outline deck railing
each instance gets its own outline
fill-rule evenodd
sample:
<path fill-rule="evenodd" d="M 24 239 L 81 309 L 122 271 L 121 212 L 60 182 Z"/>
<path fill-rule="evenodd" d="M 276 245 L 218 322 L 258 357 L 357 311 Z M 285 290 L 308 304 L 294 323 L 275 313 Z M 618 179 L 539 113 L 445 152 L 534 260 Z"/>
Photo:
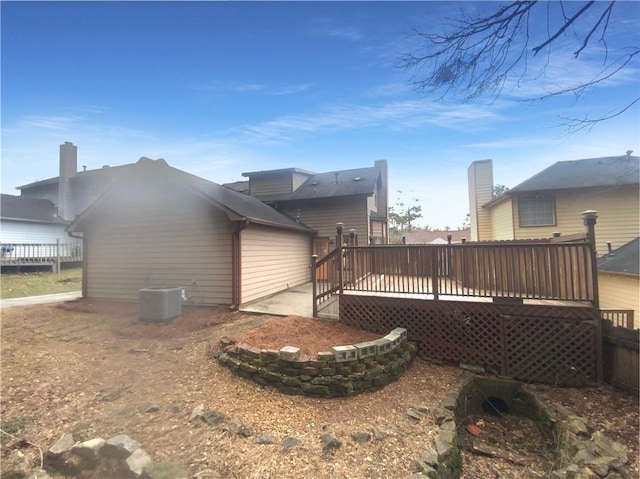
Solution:
<path fill-rule="evenodd" d="M 603 320 L 610 321 L 612 327 L 617 327 L 629 329 L 635 329 L 634 318 L 634 310 L 610 309 L 601 309 L 601 315 Z"/>
<path fill-rule="evenodd" d="M 346 246 L 335 250 L 316 264 L 317 289 L 316 302 L 323 301 L 336 292 L 349 291 L 367 293 L 397 294 L 438 300 L 441 296 L 474 297 L 516 300 L 528 299 L 589 302 L 597 307 L 597 278 L 591 244 L 584 242 L 565 243 L 536 243 L 511 242 L 426 245 Z M 326 272 L 320 272 L 320 268 L 327 268 Z"/>
<path fill-rule="evenodd" d="M 55 268 L 61 263 L 74 262 L 80 262 L 83 258 L 83 253 L 82 244 L 76 243 L 34 243 L 26 244 L 0 243 L 1 257 L 0 265 L 5 266 L 37 266 L 50 265 Z"/>

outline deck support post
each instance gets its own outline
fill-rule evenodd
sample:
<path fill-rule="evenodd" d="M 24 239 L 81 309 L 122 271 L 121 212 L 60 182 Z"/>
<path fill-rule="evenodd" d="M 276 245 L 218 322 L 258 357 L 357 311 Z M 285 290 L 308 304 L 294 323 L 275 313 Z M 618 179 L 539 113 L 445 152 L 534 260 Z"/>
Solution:
<path fill-rule="evenodd" d="M 597 211 L 593 210 L 587 210 L 581 213 L 584 224 L 587 228 L 586 232 L 588 241 L 591 245 L 591 265 L 592 287 L 593 300 L 592 303 L 594 308 L 599 309 L 599 294 L 598 279 L 597 256 L 595 232 L 595 228 L 597 216 Z M 600 313 L 596 326 L 596 382 L 601 383 L 604 377 L 603 366 L 603 344 L 602 319 Z"/>
<path fill-rule="evenodd" d="M 438 271 L 439 267 L 438 258 L 438 248 L 431 248 L 431 257 L 432 279 L 432 288 L 434 300 L 438 300 L 439 290 L 439 283 L 438 285 L 439 278 Z"/>
<path fill-rule="evenodd" d="M 317 271 L 316 271 L 318 256 L 314 254 L 312 257 L 311 270 L 312 292 L 312 315 L 315 319 L 318 315 L 317 294 Z"/>
<path fill-rule="evenodd" d="M 586 234 L 588 242 L 591 244 L 591 259 L 592 287 L 593 300 L 592 303 L 594 307 L 599 308 L 599 294 L 597 268 L 597 254 L 596 247 L 595 228 L 597 216 L 597 211 L 593 210 L 587 210 L 581 213 L 584 224 L 587 228 Z"/>
<path fill-rule="evenodd" d="M 338 256 L 338 263 L 339 261 L 338 270 L 338 275 L 339 289 L 338 287 L 339 294 L 343 294 L 343 272 L 344 268 L 343 247 L 343 229 L 344 225 L 341 221 L 336 224 L 336 239 L 337 247 L 339 251 Z"/>

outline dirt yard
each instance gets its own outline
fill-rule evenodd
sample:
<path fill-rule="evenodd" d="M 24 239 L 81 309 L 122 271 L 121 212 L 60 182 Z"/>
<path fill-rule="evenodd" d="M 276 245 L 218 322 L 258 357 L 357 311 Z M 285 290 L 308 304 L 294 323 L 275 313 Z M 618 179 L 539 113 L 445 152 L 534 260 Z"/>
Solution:
<path fill-rule="evenodd" d="M 188 311 L 168 325 L 137 324 L 135 311 L 131 306 L 81 301 L 67 304 L 6 309 L 2 311 L 1 362 L 2 429 L 12 435 L 2 437 L 2 471 L 12 451 L 18 448 L 36 465 L 40 462 L 37 447 L 46 450 L 65 433 L 72 432 L 78 440 L 127 434 L 139 442 L 155 461 L 182 469 L 186 478 L 210 468 L 220 478 L 401 478 L 411 475 L 410 462 L 428 448 L 437 429 L 428 415 L 418 422 L 407 415 L 408 408 L 434 407 L 454 388 L 463 373 L 456 368 L 416 360 L 400 380 L 378 391 L 341 399 L 319 399 L 284 395 L 235 376 L 212 359 L 222 336 L 250 338 L 258 346 L 295 345 L 312 355 L 326 335 L 325 323 L 304 322 L 304 328 L 296 327 L 301 319 L 248 315 L 212 309 Z M 534 386 L 544 400 L 557 401 L 586 417 L 592 426 L 628 446 L 630 477 L 638 477 L 638 399 L 610 388 L 568 389 Z M 491 469 L 493 477 L 525 477 L 527 467 L 476 457 L 465 457 L 465 478 L 487 477 L 483 471 Z M 188 421 L 193 409 L 201 404 L 251 428 L 250 438 L 232 434 L 198 420 Z M 333 327 L 332 334 L 338 344 L 366 340 L 366 333 Z M 320 435 L 331 431 L 343 444 L 333 455 L 323 454 Z M 351 438 L 355 432 L 370 432 L 373 425 L 382 433 L 384 439 L 358 443 Z M 256 438 L 267 432 L 275 438 L 274 444 L 257 444 Z M 289 449 L 282 446 L 284 438 L 296 438 L 298 444 Z"/>

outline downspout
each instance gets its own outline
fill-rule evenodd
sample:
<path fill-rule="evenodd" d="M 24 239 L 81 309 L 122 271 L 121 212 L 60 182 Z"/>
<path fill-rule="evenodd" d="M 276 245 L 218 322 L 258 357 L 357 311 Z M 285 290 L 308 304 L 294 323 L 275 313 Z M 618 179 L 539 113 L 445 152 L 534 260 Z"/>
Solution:
<path fill-rule="evenodd" d="M 236 310 L 240 307 L 241 301 L 241 248 L 240 235 L 242 231 L 248 227 L 249 223 L 249 219 L 245 218 L 240 222 L 238 222 L 236 231 L 232 233 L 232 300 L 233 304 L 228 308 L 231 310 Z"/>

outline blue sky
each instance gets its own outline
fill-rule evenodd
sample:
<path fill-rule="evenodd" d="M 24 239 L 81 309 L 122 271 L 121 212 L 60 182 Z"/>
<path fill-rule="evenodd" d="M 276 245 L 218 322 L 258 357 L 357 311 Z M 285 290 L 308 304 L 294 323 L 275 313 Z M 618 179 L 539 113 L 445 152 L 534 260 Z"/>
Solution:
<path fill-rule="evenodd" d="M 617 78 L 593 90 L 585 100 L 570 109 L 571 99 L 559 98 L 544 102 L 521 102 L 553 87 L 588 78 L 602 66 L 587 54 L 574 61 L 570 50 L 549 59 L 548 75 L 513 85 L 504 96 L 470 103 L 437 101 L 436 95 L 414 93 L 409 85 L 410 73 L 399 67 L 399 56 L 420 46 L 411 29 L 423 30 L 461 11 L 491 11 L 497 4 L 482 2 L 308 2 L 230 3 L 208 2 L 2 2 L 2 193 L 18 194 L 14 187 L 58 175 L 58 145 L 69 140 L 78 146 L 79 164 L 91 169 L 134 162 L 140 157 L 165 158 L 170 165 L 219 183 L 242 180 L 242 172 L 291 167 L 321 172 L 369 166 L 377 159 L 389 160 L 390 202 L 418 200 L 424 210 L 421 225 L 458 227 L 468 211 L 467 169 L 471 161 L 490 158 L 494 161 L 494 182 L 512 187 L 556 161 L 623 154 L 630 149 L 640 154 L 640 110 L 637 104 L 627 114 L 570 136 L 559 124 L 561 116 L 578 116 L 603 111 L 638 95 L 640 74 L 637 62 Z M 608 41 L 611 56 L 626 46 L 640 45 L 640 2 L 620 2 L 616 7 Z"/>

